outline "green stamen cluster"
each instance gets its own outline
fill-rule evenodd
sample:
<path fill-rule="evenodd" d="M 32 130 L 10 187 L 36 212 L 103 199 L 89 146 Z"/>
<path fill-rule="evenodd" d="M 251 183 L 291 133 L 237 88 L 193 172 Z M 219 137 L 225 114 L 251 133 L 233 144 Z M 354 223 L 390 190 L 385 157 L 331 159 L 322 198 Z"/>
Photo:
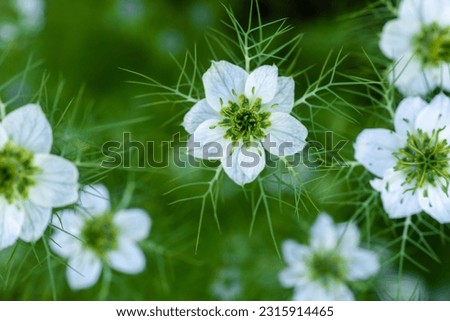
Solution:
<path fill-rule="evenodd" d="M 433 131 L 431 138 L 429 134 L 419 130 L 417 134 L 408 134 L 407 145 L 394 155 L 398 160 L 394 169 L 406 173 L 406 183 L 415 185 L 415 189 L 423 187 L 426 183 L 435 186 L 438 178 L 444 178 L 447 183 L 450 181 L 450 146 L 445 139 L 439 141 L 439 135 L 440 131 Z"/>
<path fill-rule="evenodd" d="M 34 178 L 37 173 L 39 173 L 39 169 L 33 165 L 33 154 L 30 152 L 8 141 L 0 152 L 0 195 L 4 196 L 9 203 L 11 203 L 17 199 L 25 199 L 28 197 L 29 189 L 36 183 Z"/>
<path fill-rule="evenodd" d="M 321 253 L 315 252 L 309 263 L 311 274 L 311 278 L 314 280 L 320 280 L 327 284 L 330 281 L 346 281 L 347 269 L 344 259 L 334 252 L 327 252 Z"/>
<path fill-rule="evenodd" d="M 219 125 L 227 128 L 225 138 L 231 138 L 234 144 L 242 140 L 245 144 L 249 144 L 252 141 L 263 139 L 266 135 L 265 131 L 271 124 L 269 120 L 270 113 L 268 112 L 261 111 L 261 101 L 258 97 L 252 105 L 244 95 L 238 97 L 237 102 L 229 102 L 229 106 L 222 108 L 221 113 L 225 118 L 219 124 Z"/>
<path fill-rule="evenodd" d="M 94 217 L 91 219 L 86 221 L 84 226 L 81 232 L 81 238 L 85 243 L 85 245 L 96 253 L 100 257 L 105 257 L 106 254 L 112 250 L 116 249 L 118 245 L 118 236 L 119 232 L 117 227 L 114 224 L 112 215 L 108 214 L 103 215 Z"/>
<path fill-rule="evenodd" d="M 443 62 L 450 63 L 450 27 L 441 28 L 437 23 L 433 23 L 430 25 L 424 26 L 420 34 L 414 39 L 414 43 L 416 52 L 421 58 L 424 65 L 428 65 L 439 66 Z"/>

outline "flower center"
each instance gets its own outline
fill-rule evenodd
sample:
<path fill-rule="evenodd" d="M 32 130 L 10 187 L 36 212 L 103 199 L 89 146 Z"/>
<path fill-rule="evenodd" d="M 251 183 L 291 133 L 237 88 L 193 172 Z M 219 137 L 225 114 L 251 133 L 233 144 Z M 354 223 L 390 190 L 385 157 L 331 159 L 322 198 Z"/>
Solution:
<path fill-rule="evenodd" d="M 28 196 L 29 190 L 31 186 L 35 185 L 34 176 L 39 173 L 39 169 L 33 165 L 33 154 L 25 149 L 15 145 L 8 141 L 0 152 L 0 195 L 4 196 L 9 203 L 11 203 L 15 200 L 20 199 L 26 199 Z"/>
<path fill-rule="evenodd" d="M 81 238 L 85 243 L 86 246 L 95 252 L 98 256 L 103 257 L 110 251 L 116 249 L 118 245 L 118 236 L 119 232 L 117 227 L 113 223 L 112 215 L 108 213 L 100 216 L 94 217 L 86 221 L 84 226 L 81 232 Z"/>
<path fill-rule="evenodd" d="M 424 65 L 428 65 L 439 66 L 440 63 L 445 62 L 450 63 L 450 27 L 441 28 L 437 23 L 433 23 L 430 25 L 423 27 L 421 32 L 415 37 L 414 41 L 416 52 L 420 57 Z"/>
<path fill-rule="evenodd" d="M 442 130 L 433 131 L 431 138 L 429 134 L 419 130 L 416 135 L 408 134 L 407 142 L 406 146 L 393 155 L 399 160 L 394 168 L 407 174 L 405 183 L 410 183 L 415 184 L 415 189 L 423 187 L 426 183 L 435 186 L 438 178 L 444 178 L 447 185 L 450 180 L 450 146 L 445 139 L 439 141 L 439 134 Z"/>
<path fill-rule="evenodd" d="M 238 97 L 237 102 L 229 102 L 229 106 L 222 108 L 221 113 L 225 118 L 219 123 L 219 125 L 227 128 L 225 138 L 230 138 L 235 143 L 242 141 L 247 144 L 254 140 L 261 140 L 266 136 L 265 129 L 271 126 L 269 119 L 271 113 L 267 112 L 261 111 L 261 101 L 258 97 L 252 105 L 244 95 Z"/>
<path fill-rule="evenodd" d="M 334 280 L 344 281 L 346 278 L 347 270 L 345 262 L 337 253 L 331 252 L 327 252 L 325 253 L 314 253 L 313 257 L 309 263 L 310 266 L 311 276 L 313 280 L 322 280 L 324 284 L 326 284 Z"/>

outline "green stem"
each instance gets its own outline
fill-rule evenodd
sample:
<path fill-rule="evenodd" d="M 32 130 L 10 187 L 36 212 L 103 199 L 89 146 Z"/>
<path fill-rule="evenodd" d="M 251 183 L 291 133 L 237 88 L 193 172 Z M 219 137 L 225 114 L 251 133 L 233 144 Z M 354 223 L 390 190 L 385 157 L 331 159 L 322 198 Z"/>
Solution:
<path fill-rule="evenodd" d="M 110 267 L 105 263 L 104 262 L 103 269 L 103 276 L 102 285 L 99 294 L 99 300 L 103 301 L 107 299 L 109 292 L 111 282 L 112 278 L 112 272 Z"/>

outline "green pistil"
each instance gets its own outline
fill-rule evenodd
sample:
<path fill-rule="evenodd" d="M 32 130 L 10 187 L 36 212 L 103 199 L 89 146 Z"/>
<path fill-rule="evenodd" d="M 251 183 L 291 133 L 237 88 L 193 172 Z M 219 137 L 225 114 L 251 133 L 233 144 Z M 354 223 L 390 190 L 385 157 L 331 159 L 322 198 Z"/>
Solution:
<path fill-rule="evenodd" d="M 326 252 L 322 253 L 315 253 L 309 262 L 311 277 L 314 280 L 320 280 L 324 283 L 328 283 L 332 281 L 345 281 L 347 273 L 347 268 L 344 259 L 334 252 Z"/>
<path fill-rule="evenodd" d="M 117 248 L 118 244 L 118 236 L 119 232 L 117 227 L 113 224 L 113 218 L 111 214 L 106 214 L 94 217 L 86 221 L 84 226 L 81 232 L 81 238 L 85 243 L 85 245 L 96 253 L 100 257 L 105 257 L 108 252 Z"/>
<path fill-rule="evenodd" d="M 253 141 L 262 139 L 266 136 L 265 129 L 271 126 L 269 119 L 271 113 L 267 112 L 261 111 L 261 99 L 256 99 L 254 103 L 250 104 L 250 101 L 243 95 L 238 97 L 237 102 L 229 102 L 229 106 L 222 108 L 221 113 L 225 118 L 218 124 L 226 128 L 227 128 L 225 138 L 230 138 L 234 144 L 242 140 L 246 145 Z"/>
<path fill-rule="evenodd" d="M 8 202 L 11 203 L 16 199 L 20 199 L 24 200 L 28 197 L 29 189 L 36 183 L 34 177 L 39 173 L 39 169 L 33 165 L 33 154 L 30 152 L 8 141 L 0 152 L 0 194 L 5 197 Z"/>
<path fill-rule="evenodd" d="M 428 65 L 439 66 L 443 62 L 450 63 L 450 27 L 441 28 L 437 23 L 433 23 L 430 25 L 422 27 L 422 32 L 415 37 L 414 42 L 416 53 L 421 57 L 423 65 Z"/>
<path fill-rule="evenodd" d="M 427 184 L 435 186 L 438 179 L 443 178 L 448 185 L 450 178 L 450 146 L 445 139 L 439 141 L 439 133 L 443 130 L 433 131 L 431 137 L 420 129 L 417 134 L 413 135 L 408 133 L 407 145 L 398 152 L 394 154 L 398 161 L 394 169 L 406 173 L 406 179 L 405 183 L 415 185 L 414 189 L 420 188 Z"/>

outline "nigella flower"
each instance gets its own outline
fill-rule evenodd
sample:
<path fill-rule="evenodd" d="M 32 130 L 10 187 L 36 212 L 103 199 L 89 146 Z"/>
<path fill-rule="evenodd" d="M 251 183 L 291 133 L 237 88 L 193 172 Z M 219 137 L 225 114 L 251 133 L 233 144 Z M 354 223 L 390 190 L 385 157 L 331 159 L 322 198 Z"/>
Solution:
<path fill-rule="evenodd" d="M 380 47 L 383 53 L 389 58 L 394 60 L 396 64 L 392 71 L 391 78 L 402 93 L 407 96 L 424 95 L 435 89 L 440 87 L 450 91 L 450 1 L 444 0 L 404 0 L 400 3 L 397 19 L 390 21 L 385 25 L 381 36 Z"/>
<path fill-rule="evenodd" d="M 417 96 L 403 99 L 396 112 L 394 121 L 395 132 L 385 129 L 367 129 L 360 133 L 355 144 L 355 158 L 371 172 L 378 177 L 371 182 L 373 188 L 380 192 L 385 211 L 392 218 L 402 218 L 424 211 L 441 223 L 450 222 L 450 198 L 449 194 L 450 170 L 450 98 L 443 94 L 439 94 L 429 104 Z"/>
<path fill-rule="evenodd" d="M 29 104 L 10 113 L 0 122 L 0 250 L 15 243 L 19 238 L 27 242 L 37 241 L 43 234 L 50 221 L 52 208 L 70 205 L 78 200 L 78 170 L 72 163 L 61 157 L 50 154 L 53 139 L 52 130 L 40 106 L 33 104 Z"/>
<path fill-rule="evenodd" d="M 336 225 L 328 214 L 322 213 L 318 217 L 311 229 L 309 246 L 299 244 L 292 240 L 284 241 L 282 248 L 283 256 L 288 266 L 279 275 L 279 280 L 284 287 L 294 288 L 294 295 L 293 300 L 322 300 L 326 301 L 335 300 L 354 300 L 354 295 L 347 285 L 348 282 L 361 281 L 374 276 L 379 270 L 378 256 L 373 252 L 359 247 L 359 232 L 357 226 L 352 223 Z"/>
<path fill-rule="evenodd" d="M 212 160 L 220 160 L 223 167 L 228 176 L 235 182 L 240 185 L 253 181 L 265 167 L 265 154 L 264 149 L 276 156 L 283 156 L 292 155 L 302 150 L 306 143 L 307 129 L 296 119 L 290 115 L 294 105 L 294 80 L 289 77 L 278 77 L 278 70 L 276 66 L 261 66 L 249 74 L 240 67 L 224 61 L 214 62 L 203 76 L 203 83 L 206 97 L 194 105 L 184 118 L 183 126 L 191 136 L 190 144 L 193 148 L 194 157 Z"/>
<path fill-rule="evenodd" d="M 75 290 L 89 287 L 95 284 L 98 280 L 102 271 L 103 263 L 118 271 L 129 274 L 136 274 L 142 272 L 145 267 L 145 257 L 137 242 L 143 240 L 148 237 L 151 226 L 151 221 L 147 213 L 140 209 L 134 209 L 120 210 L 115 213 L 111 211 L 108 190 L 102 185 L 94 185 L 83 190 L 80 194 L 79 208 L 75 210 L 65 210 L 61 212 L 59 218 L 54 218 L 53 223 L 58 229 L 53 236 L 51 246 L 52 250 L 59 255 L 68 259 L 67 278 L 70 287 Z"/>

